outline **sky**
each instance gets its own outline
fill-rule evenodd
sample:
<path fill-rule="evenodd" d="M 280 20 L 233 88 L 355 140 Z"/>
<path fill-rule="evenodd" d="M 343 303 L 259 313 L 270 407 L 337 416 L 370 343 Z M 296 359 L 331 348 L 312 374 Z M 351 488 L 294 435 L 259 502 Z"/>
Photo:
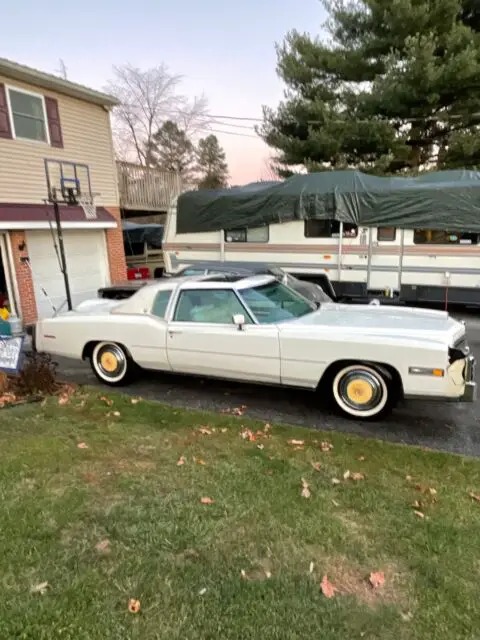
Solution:
<path fill-rule="evenodd" d="M 283 86 L 276 74 L 275 46 L 291 28 L 318 35 L 326 16 L 320 0 L 180 0 L 176 2 L 171 0 L 85 0 L 66 2 L 62 0 L 24 0 L 10 5 L 3 17 L 0 56 L 52 73 L 60 73 L 60 58 L 65 62 L 68 79 L 100 90 L 112 76 L 112 66 L 127 63 L 145 69 L 164 63 L 172 73 L 185 76 L 180 89 L 187 96 L 206 94 L 211 114 L 241 117 L 262 118 L 262 105 L 277 106 L 283 96 Z M 211 126 L 226 151 L 232 184 L 242 184 L 268 177 L 267 164 L 272 151 L 254 134 L 253 122 L 226 120 L 229 124 Z"/>

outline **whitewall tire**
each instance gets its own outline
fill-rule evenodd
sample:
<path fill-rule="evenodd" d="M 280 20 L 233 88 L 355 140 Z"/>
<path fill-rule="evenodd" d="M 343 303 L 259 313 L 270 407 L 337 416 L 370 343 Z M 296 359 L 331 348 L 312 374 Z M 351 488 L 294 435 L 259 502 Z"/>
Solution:
<path fill-rule="evenodd" d="M 91 366 L 93 371 L 99 380 L 104 383 L 113 386 L 118 386 L 127 384 L 131 378 L 134 365 L 124 347 L 118 344 L 110 342 L 99 342 L 94 348 L 91 357 Z"/>
<path fill-rule="evenodd" d="M 364 419 L 368 420 L 377 419 L 389 412 L 393 407 L 391 389 L 389 378 L 373 367 L 359 363 L 344 367 L 334 376 L 332 384 L 332 394 L 338 409 L 345 415 L 351 418 Z"/>

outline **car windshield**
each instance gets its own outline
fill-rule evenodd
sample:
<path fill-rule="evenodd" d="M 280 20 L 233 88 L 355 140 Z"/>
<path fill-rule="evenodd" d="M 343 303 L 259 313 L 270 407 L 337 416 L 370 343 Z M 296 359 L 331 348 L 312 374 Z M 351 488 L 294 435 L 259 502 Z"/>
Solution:
<path fill-rule="evenodd" d="M 315 310 L 316 306 L 308 301 L 288 287 L 277 281 L 255 287 L 244 289 L 239 292 L 242 297 L 257 319 L 260 324 L 276 323 L 301 317 Z"/>

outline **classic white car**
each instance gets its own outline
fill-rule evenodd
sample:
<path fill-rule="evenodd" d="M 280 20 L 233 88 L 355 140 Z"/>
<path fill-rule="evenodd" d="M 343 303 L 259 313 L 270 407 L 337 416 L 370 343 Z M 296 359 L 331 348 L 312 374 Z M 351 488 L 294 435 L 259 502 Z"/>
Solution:
<path fill-rule="evenodd" d="M 166 279 L 143 287 L 130 298 L 119 301 L 97 299 L 80 304 L 75 310 L 37 322 L 34 333 L 34 345 L 38 351 L 78 359 L 89 359 L 97 378 L 110 385 L 125 385 L 139 368 L 311 389 L 326 394 L 345 415 L 358 419 L 377 418 L 391 409 L 401 397 L 413 397 L 470 402 L 475 400 L 474 361 L 466 342 L 465 326 L 442 311 L 366 305 L 346 305 L 328 302 L 315 305 L 270 275 L 248 276 L 204 276 Z"/>

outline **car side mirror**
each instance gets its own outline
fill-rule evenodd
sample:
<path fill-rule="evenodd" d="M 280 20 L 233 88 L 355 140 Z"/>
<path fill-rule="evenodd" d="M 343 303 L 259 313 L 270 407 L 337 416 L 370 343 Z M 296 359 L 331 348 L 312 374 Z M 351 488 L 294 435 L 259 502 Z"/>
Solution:
<path fill-rule="evenodd" d="M 245 316 L 242 314 L 234 314 L 232 318 L 234 324 L 237 325 L 239 331 L 243 330 L 243 326 L 245 323 Z"/>

